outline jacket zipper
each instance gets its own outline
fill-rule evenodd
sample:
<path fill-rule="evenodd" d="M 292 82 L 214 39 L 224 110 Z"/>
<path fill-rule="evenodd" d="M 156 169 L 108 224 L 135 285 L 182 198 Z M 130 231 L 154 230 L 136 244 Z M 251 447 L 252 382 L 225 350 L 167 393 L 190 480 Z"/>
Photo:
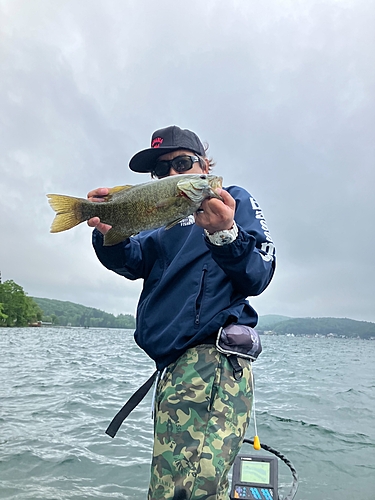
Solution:
<path fill-rule="evenodd" d="M 201 307 L 203 299 L 205 283 L 207 270 L 207 266 L 206 264 L 203 268 L 200 282 L 199 291 L 196 300 L 196 310 L 195 321 L 195 325 L 199 325 L 200 319 Z"/>

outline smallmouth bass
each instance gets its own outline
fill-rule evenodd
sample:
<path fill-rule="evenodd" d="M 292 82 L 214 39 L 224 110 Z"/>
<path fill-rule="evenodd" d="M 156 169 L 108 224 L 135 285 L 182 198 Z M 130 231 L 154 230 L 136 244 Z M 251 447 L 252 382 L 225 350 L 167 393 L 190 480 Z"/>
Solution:
<path fill-rule="evenodd" d="M 164 226 L 169 229 L 196 211 L 204 200 L 208 198 L 216 198 L 223 200 L 214 190 L 222 187 L 222 177 L 209 174 L 181 174 L 132 186 L 133 185 L 118 186 L 111 189 L 104 202 L 91 202 L 86 199 L 54 194 L 47 194 L 48 200 L 56 215 L 52 223 L 50 231 L 54 233 L 68 230 L 93 217 L 99 217 L 101 222 L 113 226 L 104 237 L 104 246 L 112 246 L 141 231 L 153 229 Z"/>

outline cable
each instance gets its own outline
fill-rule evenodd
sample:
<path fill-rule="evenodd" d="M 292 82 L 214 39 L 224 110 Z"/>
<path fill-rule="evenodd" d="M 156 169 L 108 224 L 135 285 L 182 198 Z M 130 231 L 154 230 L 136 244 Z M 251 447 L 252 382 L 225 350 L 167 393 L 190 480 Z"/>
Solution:
<path fill-rule="evenodd" d="M 252 412 L 255 433 L 254 437 L 253 444 L 254 449 L 258 450 L 262 449 L 261 448 L 260 442 L 257 430 L 256 416 L 255 401 L 255 388 L 254 377 L 253 372 L 252 363 L 250 360 L 251 370 L 251 380 L 253 391 Z"/>
<path fill-rule="evenodd" d="M 261 448 L 273 454 L 281 460 L 288 466 L 291 471 L 293 479 L 292 485 L 290 490 L 287 496 L 282 499 L 283 500 L 293 500 L 296 494 L 298 487 L 298 475 L 296 470 L 292 463 L 286 457 L 276 450 L 265 444 L 260 443 Z M 245 438 L 242 442 L 254 445 L 254 440 L 249 439 Z M 280 497 L 278 497 L 278 500 L 281 500 Z"/>

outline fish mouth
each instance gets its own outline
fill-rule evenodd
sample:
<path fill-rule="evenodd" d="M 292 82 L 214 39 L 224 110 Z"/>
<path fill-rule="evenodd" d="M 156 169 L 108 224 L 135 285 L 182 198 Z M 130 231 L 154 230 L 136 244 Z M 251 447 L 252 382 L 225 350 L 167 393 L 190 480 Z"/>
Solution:
<path fill-rule="evenodd" d="M 222 188 L 223 178 L 218 176 L 213 176 L 213 177 L 211 180 L 209 176 L 209 183 L 212 189 Z"/>
<path fill-rule="evenodd" d="M 220 188 L 221 190 L 222 186 L 223 178 L 221 177 L 212 175 L 212 176 L 208 175 L 208 187 L 207 191 L 209 195 L 209 197 L 214 198 L 221 199 L 219 200 L 223 201 L 223 199 L 216 191 L 216 189 Z"/>

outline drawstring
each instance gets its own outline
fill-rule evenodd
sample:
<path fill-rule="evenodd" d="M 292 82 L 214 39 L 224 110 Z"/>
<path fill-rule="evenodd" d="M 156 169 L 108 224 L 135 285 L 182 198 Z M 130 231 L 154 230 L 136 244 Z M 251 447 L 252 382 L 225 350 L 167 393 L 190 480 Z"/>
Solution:
<path fill-rule="evenodd" d="M 156 393 L 157 391 L 158 383 L 162 381 L 165 375 L 167 368 L 168 367 L 165 367 L 162 372 L 158 371 L 156 377 L 154 386 L 153 391 L 151 405 L 151 417 L 153 420 L 155 413 Z"/>

